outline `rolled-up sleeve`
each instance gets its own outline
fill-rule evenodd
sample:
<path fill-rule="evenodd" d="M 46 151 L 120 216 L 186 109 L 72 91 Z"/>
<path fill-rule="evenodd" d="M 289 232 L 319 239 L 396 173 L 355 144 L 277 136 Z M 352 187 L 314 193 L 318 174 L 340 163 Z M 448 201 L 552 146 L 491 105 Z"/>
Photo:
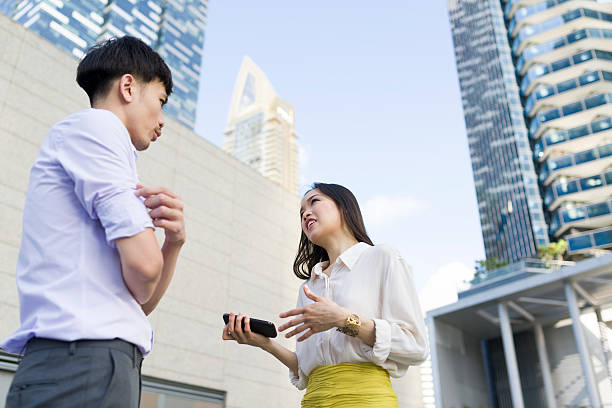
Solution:
<path fill-rule="evenodd" d="M 388 253 L 389 257 L 386 270 L 383 275 L 384 281 L 381 294 L 383 301 L 380 319 L 374 319 L 376 340 L 373 348 L 362 342 L 362 351 L 372 362 L 386 369 L 392 377 L 399 377 L 404 375 L 409 366 L 422 363 L 428 356 L 428 345 L 425 325 L 417 294 L 411 276 L 410 269 L 403 258 L 397 253 L 393 251 Z"/>
<path fill-rule="evenodd" d="M 60 163 L 74 184 L 74 192 L 83 207 L 92 219 L 99 219 L 105 231 L 107 243 L 112 247 L 117 238 L 133 236 L 149 228 L 154 228 L 146 207 L 141 199 L 135 195 L 137 181 L 135 171 L 130 163 L 130 155 L 134 154 L 129 144 L 129 136 L 116 117 L 107 122 L 93 120 L 83 124 L 77 132 L 59 137 L 55 143 Z"/>

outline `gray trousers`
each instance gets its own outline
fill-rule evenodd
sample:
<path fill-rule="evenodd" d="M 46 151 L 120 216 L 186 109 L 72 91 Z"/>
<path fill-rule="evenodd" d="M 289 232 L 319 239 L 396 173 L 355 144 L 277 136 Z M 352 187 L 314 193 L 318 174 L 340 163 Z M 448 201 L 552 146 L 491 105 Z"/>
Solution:
<path fill-rule="evenodd" d="M 138 408 L 140 403 L 141 381 L 140 375 L 142 360 L 142 355 L 136 346 L 118 339 L 101 341 L 85 340 L 70 342 L 42 339 L 32 339 L 27 346 L 26 352 L 17 369 L 7 396 L 6 408 L 26 408 L 43 407 L 48 408 L 113 407 Z"/>

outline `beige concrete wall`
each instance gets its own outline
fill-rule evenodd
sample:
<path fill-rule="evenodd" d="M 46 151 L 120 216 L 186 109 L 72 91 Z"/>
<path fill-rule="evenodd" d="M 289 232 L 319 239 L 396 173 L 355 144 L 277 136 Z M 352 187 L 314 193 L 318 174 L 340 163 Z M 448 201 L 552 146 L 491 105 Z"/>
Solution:
<path fill-rule="evenodd" d="M 270 356 L 258 350 L 221 341 L 222 312 L 247 312 L 254 316 L 278 322 L 277 313 L 294 307 L 300 281 L 292 275 L 291 267 L 299 236 L 299 197 L 265 178 L 173 120 L 168 119 L 163 137 L 140 155 L 138 164 L 141 180 L 146 184 L 167 186 L 183 196 L 188 239 L 180 258 L 174 280 L 165 297 L 150 318 L 155 334 L 154 352 L 145 360 L 143 372 L 147 375 L 227 391 L 227 407 L 279 407 L 298 406 L 302 395 L 289 384 L 287 370 Z M 53 124 L 72 112 L 88 107 L 87 97 L 74 81 L 77 60 L 0 14 L 0 190 L 0 337 L 4 338 L 18 327 L 18 300 L 15 282 L 15 268 L 21 236 L 22 211 L 30 168 L 40 144 Z"/>

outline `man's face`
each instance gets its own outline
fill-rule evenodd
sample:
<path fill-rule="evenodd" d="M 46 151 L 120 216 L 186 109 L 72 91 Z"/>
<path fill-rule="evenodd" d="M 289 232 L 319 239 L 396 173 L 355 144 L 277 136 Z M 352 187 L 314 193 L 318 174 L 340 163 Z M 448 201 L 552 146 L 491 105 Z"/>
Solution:
<path fill-rule="evenodd" d="M 126 126 L 129 132 L 132 143 L 137 150 L 140 151 L 147 149 L 151 141 L 155 141 L 160 137 L 164 122 L 162 112 L 162 108 L 167 100 L 167 95 L 163 83 L 158 80 L 147 83 L 140 81 L 135 82 L 134 97 L 127 110 Z"/>

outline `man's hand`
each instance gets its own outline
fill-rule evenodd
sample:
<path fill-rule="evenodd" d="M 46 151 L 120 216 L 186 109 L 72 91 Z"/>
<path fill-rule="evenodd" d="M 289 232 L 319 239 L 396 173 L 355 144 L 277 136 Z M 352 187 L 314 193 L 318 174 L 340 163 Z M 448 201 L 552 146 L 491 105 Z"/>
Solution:
<path fill-rule="evenodd" d="M 328 330 L 334 327 L 342 327 L 346 319 L 351 313 L 325 297 L 318 296 L 311 292 L 306 284 L 303 289 L 306 296 L 315 302 L 304 307 L 291 310 L 280 314 L 281 318 L 293 316 L 301 316 L 279 326 L 279 331 L 283 331 L 296 325 L 295 329 L 285 335 L 286 339 L 309 329 L 309 330 L 296 340 L 300 342 L 309 338 L 312 334 Z"/>
<path fill-rule="evenodd" d="M 183 244 L 186 238 L 183 211 L 184 205 L 179 195 L 164 187 L 147 187 L 138 183 L 137 188 L 136 195 L 145 198 L 144 204 L 150 210 L 149 214 L 153 220 L 153 224 L 157 227 L 165 229 L 166 242 L 170 243 Z"/>

